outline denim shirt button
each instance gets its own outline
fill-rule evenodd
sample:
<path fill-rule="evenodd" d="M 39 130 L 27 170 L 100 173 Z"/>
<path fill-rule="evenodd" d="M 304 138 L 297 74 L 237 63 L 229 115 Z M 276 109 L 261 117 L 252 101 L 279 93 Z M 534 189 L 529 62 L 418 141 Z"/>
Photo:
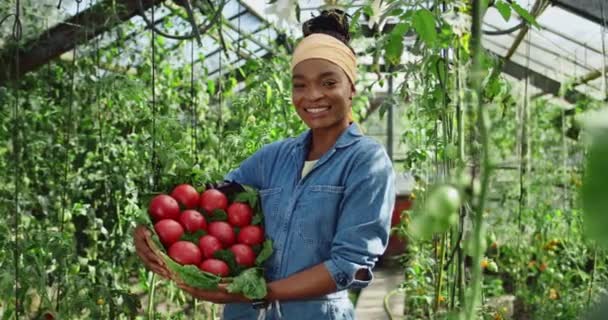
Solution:
<path fill-rule="evenodd" d="M 337 276 L 338 284 L 341 286 L 346 286 L 347 284 L 347 279 L 346 275 L 342 272 L 340 272 Z"/>

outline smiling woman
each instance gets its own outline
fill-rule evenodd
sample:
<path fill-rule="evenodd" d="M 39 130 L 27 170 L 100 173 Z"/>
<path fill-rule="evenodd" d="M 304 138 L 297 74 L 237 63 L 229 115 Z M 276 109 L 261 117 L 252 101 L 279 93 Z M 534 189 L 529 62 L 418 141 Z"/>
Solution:
<path fill-rule="evenodd" d="M 363 135 L 350 116 L 356 81 L 356 55 L 348 43 L 349 39 L 347 18 L 340 11 L 323 11 L 321 15 L 306 22 L 303 27 L 304 35 L 294 52 L 292 59 L 292 98 L 297 114 L 310 129 L 297 136 L 266 145 L 225 176 L 225 180 L 253 186 L 259 190 L 264 215 L 266 236 L 273 240 L 274 254 L 265 262 L 265 274 L 268 284 L 267 297 L 258 301 L 249 301 L 244 297 L 226 292 L 210 292 L 190 288 L 186 282 L 181 288 L 200 299 L 225 304 L 224 319 L 354 319 L 354 313 L 347 289 L 366 287 L 373 280 L 372 269 L 388 244 L 391 215 L 395 200 L 394 183 L 395 177 L 390 159 L 382 146 L 375 140 Z"/>

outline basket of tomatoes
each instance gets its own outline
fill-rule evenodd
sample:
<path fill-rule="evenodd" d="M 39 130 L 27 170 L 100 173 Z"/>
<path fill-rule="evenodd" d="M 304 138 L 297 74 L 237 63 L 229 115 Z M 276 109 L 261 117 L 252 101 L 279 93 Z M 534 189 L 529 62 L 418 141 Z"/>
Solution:
<path fill-rule="evenodd" d="M 150 248 L 161 258 L 170 272 L 173 280 L 182 282 L 194 288 L 210 290 L 217 289 L 220 283 L 226 284 L 226 289 L 232 293 L 240 293 L 251 299 L 258 299 L 266 296 L 266 285 L 262 266 L 265 260 L 269 258 L 273 252 L 271 239 L 265 237 L 262 212 L 257 190 L 248 186 L 232 183 L 232 188 L 223 189 L 204 186 L 200 192 L 191 184 L 180 184 L 173 188 L 170 193 L 156 194 L 147 205 L 149 221 L 154 232 L 152 237 L 147 240 Z"/>

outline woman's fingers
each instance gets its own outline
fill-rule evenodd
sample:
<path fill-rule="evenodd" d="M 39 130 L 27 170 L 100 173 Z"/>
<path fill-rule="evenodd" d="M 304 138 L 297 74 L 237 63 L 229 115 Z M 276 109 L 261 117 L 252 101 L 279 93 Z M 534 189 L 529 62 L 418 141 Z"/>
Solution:
<path fill-rule="evenodd" d="M 144 226 L 141 225 L 136 227 L 134 231 L 134 240 L 136 252 L 146 267 L 150 270 L 166 278 L 170 278 L 170 273 L 166 268 L 161 258 L 157 256 L 153 250 L 149 246 L 149 242 L 151 235 L 150 231 Z"/>
<path fill-rule="evenodd" d="M 212 302 L 217 303 L 221 303 L 219 298 L 217 292 L 208 291 L 194 288 L 186 285 L 182 283 L 181 283 L 177 286 L 196 298 L 203 300 Z"/>

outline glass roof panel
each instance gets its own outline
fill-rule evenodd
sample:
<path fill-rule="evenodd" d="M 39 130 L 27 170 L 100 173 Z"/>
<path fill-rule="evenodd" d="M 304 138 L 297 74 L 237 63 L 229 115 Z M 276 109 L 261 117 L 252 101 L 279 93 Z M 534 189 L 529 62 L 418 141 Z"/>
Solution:
<path fill-rule="evenodd" d="M 254 15 L 250 13 L 246 13 L 236 18 L 231 20 L 231 24 L 238 29 L 240 28 L 241 32 L 246 34 L 251 33 L 263 26 L 265 23 L 258 18 Z"/>
<path fill-rule="evenodd" d="M 22 0 L 21 5 L 23 9 L 21 12 L 21 19 L 24 39 L 34 39 L 47 29 L 51 28 L 75 15 L 77 11 L 77 5 L 76 1 L 62 1 L 61 7 L 57 7 L 59 0 Z M 8 41 L 12 35 L 12 28 L 14 19 L 10 18 L 0 25 L 0 49 Z M 0 20 L 7 15 L 15 13 L 15 1 L 0 1 Z M 83 0 L 79 6 L 79 11 L 84 11 L 102 0 Z"/>
<path fill-rule="evenodd" d="M 511 60 L 522 66 L 529 66 L 530 69 L 561 83 L 569 82 L 574 78 L 584 76 L 596 70 L 601 70 L 602 66 L 601 41 L 602 27 L 595 23 L 556 6 L 550 6 L 536 19 L 542 28 L 531 28 L 519 45 Z M 483 41 L 485 47 L 504 58 L 519 33 L 519 30 L 508 34 L 495 36 L 485 35 Z M 484 30 L 505 30 L 518 24 L 518 17 L 514 14 L 509 21 L 505 21 L 496 9 L 491 8 L 487 13 L 484 20 Z M 592 81 L 585 89 L 594 95 L 602 88 Z M 532 1 L 520 0 L 519 4 L 529 9 Z"/>

